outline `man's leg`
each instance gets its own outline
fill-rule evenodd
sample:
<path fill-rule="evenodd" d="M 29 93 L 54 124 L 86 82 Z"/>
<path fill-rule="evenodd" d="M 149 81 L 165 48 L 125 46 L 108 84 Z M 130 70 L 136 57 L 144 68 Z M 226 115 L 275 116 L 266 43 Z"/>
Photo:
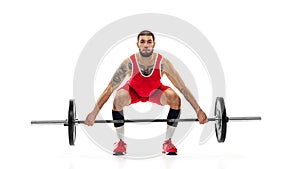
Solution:
<path fill-rule="evenodd" d="M 131 98 L 128 91 L 124 89 L 119 89 L 121 90 L 118 90 L 114 99 L 113 103 L 113 107 L 112 112 L 113 120 L 124 120 L 123 109 L 126 106 L 130 105 L 131 101 Z M 121 140 L 124 140 L 124 123 L 114 123 L 114 125 L 116 129 L 118 138 Z"/>
<path fill-rule="evenodd" d="M 124 89 L 119 89 L 121 90 L 118 90 L 114 99 L 113 104 L 112 114 L 113 120 L 124 120 L 123 108 L 126 106 L 130 105 L 131 101 L 131 98 L 128 91 Z M 124 122 L 122 123 L 114 123 L 114 127 L 116 128 L 117 135 L 120 140 L 117 144 L 117 146 L 114 150 L 114 155 L 124 155 L 126 152 L 126 144 L 124 141 Z"/>
<path fill-rule="evenodd" d="M 169 105 L 170 107 L 169 113 L 168 114 L 167 119 L 178 119 L 180 116 L 180 112 L 181 102 L 180 98 L 177 94 L 173 89 L 169 88 L 170 89 L 165 90 L 161 96 L 160 101 L 162 105 Z M 170 139 L 173 135 L 176 127 L 177 127 L 178 122 L 167 122 L 168 125 L 167 126 L 166 140 Z"/>
<path fill-rule="evenodd" d="M 165 90 L 161 96 L 160 101 L 162 105 L 169 105 L 170 107 L 169 113 L 168 114 L 167 119 L 179 119 L 180 115 L 180 111 L 181 103 L 180 97 L 177 94 L 173 89 L 169 88 L 170 89 Z M 163 150 L 164 154 L 166 152 L 170 155 L 175 155 L 177 154 L 177 150 L 175 146 L 172 144 L 171 139 L 173 135 L 178 124 L 178 122 L 167 122 L 167 129 L 166 136 L 166 140 L 163 146 Z"/>

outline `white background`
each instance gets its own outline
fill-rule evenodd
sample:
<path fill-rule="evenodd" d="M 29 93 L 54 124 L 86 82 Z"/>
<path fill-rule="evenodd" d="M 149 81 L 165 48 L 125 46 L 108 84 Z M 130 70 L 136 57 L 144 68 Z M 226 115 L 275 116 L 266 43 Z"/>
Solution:
<path fill-rule="evenodd" d="M 300 26 L 299 19 L 300 14 L 299 5 L 296 0 L 275 1 L 255 0 L 246 2 L 236 1 L 163 1 L 80 1 L 12 1 L 0 2 L 0 84 L 1 137 L 0 141 L 1 165 L 7 168 L 102 168 L 106 167 L 117 168 L 181 168 L 185 167 L 222 168 L 299 168 L 299 112 L 298 106 L 300 92 L 299 65 Z M 115 157 L 103 151 L 91 142 L 78 126 L 78 136 L 75 147 L 69 147 L 67 140 L 67 129 L 62 126 L 31 126 L 30 121 L 34 119 L 66 119 L 68 99 L 73 96 L 73 76 L 76 63 L 81 51 L 89 39 L 99 30 L 108 24 L 123 17 L 146 12 L 151 12 L 173 15 L 185 20 L 198 28 L 209 40 L 218 54 L 224 70 L 226 83 L 226 103 L 228 113 L 233 116 L 252 115 L 260 115 L 264 119 L 260 122 L 238 123 L 229 123 L 226 144 L 218 144 L 213 136 L 206 144 L 198 145 L 199 136 L 204 126 L 195 127 L 191 133 L 182 143 L 178 145 L 179 153 L 178 157 L 170 157 L 160 156 L 152 159 L 136 160 Z"/>

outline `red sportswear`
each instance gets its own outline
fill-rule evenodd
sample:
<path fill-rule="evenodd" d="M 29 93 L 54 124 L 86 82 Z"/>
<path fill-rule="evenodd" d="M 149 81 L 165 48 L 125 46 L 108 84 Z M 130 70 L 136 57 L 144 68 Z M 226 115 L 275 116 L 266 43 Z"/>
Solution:
<path fill-rule="evenodd" d="M 156 58 L 154 63 L 154 67 L 151 73 L 147 76 L 146 76 L 142 74 L 138 65 L 137 59 L 135 54 L 134 54 L 129 57 L 131 58 L 130 59 L 132 64 L 132 73 L 130 78 L 128 81 L 122 88 L 123 89 L 128 90 L 131 97 L 131 104 L 141 101 L 143 102 L 150 101 L 155 103 L 160 104 L 160 97 L 163 92 L 170 87 L 164 86 L 161 82 L 161 62 L 163 58 L 160 54 L 156 54 Z"/>

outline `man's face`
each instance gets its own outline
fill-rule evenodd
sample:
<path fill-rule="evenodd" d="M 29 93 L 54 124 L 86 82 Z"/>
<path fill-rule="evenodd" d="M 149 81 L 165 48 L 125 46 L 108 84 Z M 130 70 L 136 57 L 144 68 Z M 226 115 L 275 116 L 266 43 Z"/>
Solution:
<path fill-rule="evenodd" d="M 148 57 L 152 55 L 154 46 L 155 46 L 155 41 L 154 43 L 153 39 L 151 35 L 147 36 L 149 35 L 143 35 L 145 36 L 140 36 L 138 41 L 137 44 L 138 47 L 141 55 L 145 57 Z"/>

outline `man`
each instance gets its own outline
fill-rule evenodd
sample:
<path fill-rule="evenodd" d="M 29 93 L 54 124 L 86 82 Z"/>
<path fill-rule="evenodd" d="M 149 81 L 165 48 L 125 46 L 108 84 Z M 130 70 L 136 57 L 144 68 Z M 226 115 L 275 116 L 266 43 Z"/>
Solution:
<path fill-rule="evenodd" d="M 152 32 L 145 30 L 140 32 L 137 38 L 137 45 L 139 52 L 131 56 L 123 61 L 115 73 L 112 79 L 104 91 L 99 98 L 92 112 L 88 114 L 84 123 L 89 126 L 92 126 L 100 110 L 109 98 L 113 91 L 117 89 L 127 75 L 131 77 L 124 86 L 117 90 L 113 103 L 112 115 L 114 120 L 124 120 L 123 112 L 123 108 L 140 101 L 144 102 L 149 101 L 163 106 L 169 104 L 170 108 L 167 119 L 178 119 L 180 115 L 181 102 L 180 98 L 173 89 L 162 84 L 160 80 L 163 75 L 166 75 L 172 83 L 183 95 L 192 106 L 196 112 L 200 124 L 206 123 L 207 119 L 206 115 L 200 107 L 191 93 L 184 83 L 182 79 L 169 60 L 163 58 L 160 54 L 152 52 L 155 46 L 155 37 Z M 178 123 L 174 122 L 167 122 L 166 140 L 163 144 L 163 150 L 162 152 L 168 155 L 177 155 L 177 149 L 172 143 L 171 139 Z M 127 145 L 124 141 L 124 123 L 114 123 L 119 141 L 116 148 L 113 150 L 114 155 L 122 155 L 126 154 L 126 149 Z"/>

